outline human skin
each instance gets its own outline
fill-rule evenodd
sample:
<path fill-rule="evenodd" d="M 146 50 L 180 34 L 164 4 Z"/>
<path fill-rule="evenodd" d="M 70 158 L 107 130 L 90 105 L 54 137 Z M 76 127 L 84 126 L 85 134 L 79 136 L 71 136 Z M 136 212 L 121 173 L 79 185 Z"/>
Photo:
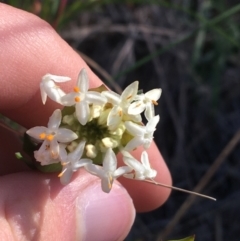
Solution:
<path fill-rule="evenodd" d="M 47 174 L 34 172 L 30 170 L 22 163 L 14 157 L 14 153 L 21 150 L 21 143 L 17 137 L 0 126 L 0 220 L 0 240 L 98 240 L 123 240 L 128 233 L 133 223 L 136 211 L 143 212 L 152 210 L 162 205 L 171 193 L 169 189 L 138 181 L 120 178 L 118 183 L 116 180 L 110 193 L 106 194 L 101 191 L 99 179 L 82 170 L 76 173 L 71 183 L 66 186 L 62 186 L 56 174 Z M 48 99 L 46 105 L 42 105 L 39 89 L 40 78 L 47 73 L 72 77 L 72 81 L 63 84 L 63 89 L 67 92 L 73 88 L 80 69 L 87 68 L 91 87 L 98 87 L 102 82 L 89 68 L 79 55 L 52 29 L 50 25 L 36 16 L 4 4 L 0 4 L 0 85 L 1 89 L 0 100 L 0 112 L 15 121 L 27 128 L 38 126 L 46 126 L 49 118 L 53 111 L 60 106 Z M 162 157 L 154 143 L 148 149 L 149 158 L 152 166 L 158 173 L 155 181 L 171 185 L 171 176 Z M 136 158 L 140 160 L 142 149 L 140 148 L 132 153 Z M 121 163 L 121 155 L 118 159 Z"/>

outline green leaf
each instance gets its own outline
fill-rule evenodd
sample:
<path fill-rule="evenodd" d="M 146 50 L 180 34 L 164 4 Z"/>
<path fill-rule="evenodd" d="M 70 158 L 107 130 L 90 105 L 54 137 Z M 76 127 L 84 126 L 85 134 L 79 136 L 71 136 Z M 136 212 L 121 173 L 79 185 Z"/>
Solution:
<path fill-rule="evenodd" d="M 42 166 L 40 163 L 36 163 L 35 165 L 38 170 L 45 173 L 60 172 L 62 169 L 61 163 L 56 163 Z"/>
<path fill-rule="evenodd" d="M 98 87 L 96 88 L 90 88 L 89 91 L 93 91 L 101 93 L 101 92 L 106 91 L 108 90 L 106 86 L 103 84 Z"/>
<path fill-rule="evenodd" d="M 188 237 L 187 237 L 183 239 L 177 240 L 168 240 L 171 241 L 194 241 L 195 239 L 195 235 L 193 235 Z"/>

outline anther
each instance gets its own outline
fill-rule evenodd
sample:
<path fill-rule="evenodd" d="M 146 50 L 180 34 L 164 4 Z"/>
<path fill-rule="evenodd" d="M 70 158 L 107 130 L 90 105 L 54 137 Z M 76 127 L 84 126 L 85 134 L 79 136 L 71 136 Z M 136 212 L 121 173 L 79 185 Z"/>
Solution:
<path fill-rule="evenodd" d="M 39 136 L 40 139 L 43 140 L 45 139 L 46 135 L 45 133 L 41 133 Z"/>
<path fill-rule="evenodd" d="M 74 92 L 79 93 L 80 92 L 80 88 L 77 86 L 76 86 L 73 88 Z"/>
<path fill-rule="evenodd" d="M 80 97 L 75 97 L 75 102 L 80 102 L 81 101 Z"/>
<path fill-rule="evenodd" d="M 152 100 L 152 103 L 155 105 L 159 105 L 157 104 L 159 103 L 154 100 Z"/>
<path fill-rule="evenodd" d="M 52 141 L 54 139 L 54 135 L 50 134 L 46 136 L 46 138 L 48 141 Z"/>
<path fill-rule="evenodd" d="M 68 169 L 64 169 L 58 176 L 59 178 L 63 176 L 63 175 L 66 171 Z"/>

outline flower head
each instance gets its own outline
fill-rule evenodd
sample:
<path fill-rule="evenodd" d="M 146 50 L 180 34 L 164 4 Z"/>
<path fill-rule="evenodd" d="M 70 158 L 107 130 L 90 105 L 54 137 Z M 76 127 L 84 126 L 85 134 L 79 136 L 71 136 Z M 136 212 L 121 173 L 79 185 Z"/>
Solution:
<path fill-rule="evenodd" d="M 86 165 L 85 168 L 88 171 L 92 174 L 97 176 L 102 179 L 101 180 L 102 190 L 107 193 L 109 193 L 112 187 L 113 181 L 120 176 L 124 174 L 128 173 L 133 170 L 132 169 L 131 167 L 125 166 L 117 168 L 117 159 L 115 154 L 111 148 L 108 148 L 103 161 L 103 165 L 102 167 L 94 165 L 95 164 Z"/>
<path fill-rule="evenodd" d="M 63 76 L 58 76 L 50 74 L 46 74 L 45 77 L 44 75 L 40 84 L 40 88 L 41 96 L 43 104 L 45 104 L 47 99 L 47 96 L 54 101 L 60 104 L 61 104 L 61 97 L 65 95 L 65 92 L 60 89 L 60 87 L 55 84 L 55 82 L 59 83 L 64 82 L 71 80 L 71 78 Z"/>
<path fill-rule="evenodd" d="M 153 139 L 153 135 L 156 128 L 156 126 L 159 121 L 159 115 L 158 115 L 154 117 L 146 124 L 148 125 L 144 126 L 141 126 L 137 124 L 130 121 L 126 121 L 125 124 L 125 126 L 128 132 L 134 136 L 134 138 L 130 141 L 128 143 L 123 150 L 130 151 L 136 148 L 142 144 L 145 149 L 149 148 L 150 145 Z"/>
<path fill-rule="evenodd" d="M 59 157 L 59 143 L 67 143 L 72 141 L 78 138 L 77 134 L 76 134 L 71 130 L 64 128 L 59 128 L 61 121 L 61 110 L 57 109 L 53 113 L 51 117 L 49 118 L 48 127 L 44 127 L 42 126 L 29 129 L 26 133 L 35 139 L 39 141 L 43 141 L 42 145 L 38 152 L 34 155 L 36 156 L 38 161 L 40 161 L 43 166 L 45 162 L 46 161 L 41 162 L 40 160 L 44 160 L 48 155 L 51 157 L 51 160 L 56 159 Z M 49 164 L 53 163 L 52 161 L 51 163 L 47 163 Z"/>
<path fill-rule="evenodd" d="M 141 162 L 140 162 L 134 158 L 131 154 L 125 151 L 122 151 L 123 156 L 123 160 L 126 165 L 130 167 L 134 170 L 134 173 L 127 174 L 123 175 L 128 178 L 142 180 L 147 179 L 151 179 L 156 177 L 157 173 L 157 171 L 151 168 L 149 161 L 147 152 L 145 151 L 142 152 L 141 158 Z"/>
<path fill-rule="evenodd" d="M 86 70 L 82 69 L 79 74 L 76 86 L 74 87 L 73 92 L 70 93 L 65 95 L 61 98 L 61 101 L 64 106 L 71 106 L 75 105 L 76 111 L 76 115 L 78 120 L 82 125 L 86 124 L 88 120 L 90 115 L 90 111 L 89 104 L 93 104 L 100 105 L 100 106 L 106 103 L 107 101 L 106 99 L 101 93 L 93 91 L 88 91 L 89 87 L 89 82 Z"/>

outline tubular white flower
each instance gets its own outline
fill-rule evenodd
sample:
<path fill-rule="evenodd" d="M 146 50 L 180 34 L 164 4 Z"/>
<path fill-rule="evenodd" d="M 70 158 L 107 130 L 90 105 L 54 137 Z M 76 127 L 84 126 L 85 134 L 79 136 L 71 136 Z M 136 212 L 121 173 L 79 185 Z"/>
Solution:
<path fill-rule="evenodd" d="M 65 185 L 69 183 L 71 179 L 73 172 L 75 172 L 80 168 L 88 164 L 92 164 L 92 160 L 86 158 L 82 158 L 86 141 L 81 141 L 74 151 L 68 154 L 67 153 L 65 149 L 59 149 L 61 150 L 60 157 L 61 155 L 62 172 L 58 175 L 60 178 L 61 183 Z"/>
<path fill-rule="evenodd" d="M 128 113 L 128 109 L 130 104 L 134 99 L 138 91 L 138 81 L 135 81 L 127 87 L 126 88 L 121 95 L 111 91 L 103 91 L 102 94 L 107 97 L 108 102 L 112 104 L 114 106 L 113 107 L 108 116 L 107 122 L 107 126 L 108 124 L 110 130 L 112 130 L 116 129 L 122 120 L 122 119 L 126 119 L 136 121 L 141 121 L 141 119 L 140 115 L 131 115 Z"/>
<path fill-rule="evenodd" d="M 46 161 L 45 159 L 47 155 L 45 151 L 50 153 L 50 157 L 53 159 L 57 159 L 59 156 L 59 143 L 67 143 L 72 141 L 78 138 L 77 134 L 70 130 L 65 128 L 59 128 L 61 121 L 62 116 L 61 114 L 61 110 L 57 109 L 53 113 L 51 117 L 49 118 L 48 127 L 36 127 L 29 129 L 26 133 L 35 139 L 41 141 L 43 141 L 42 145 L 37 154 L 34 155 L 38 156 L 38 161 L 41 161 L 40 154 L 44 156 L 42 165 L 45 165 Z"/>
<path fill-rule="evenodd" d="M 54 101 L 60 104 L 62 104 L 61 101 L 61 97 L 65 95 L 65 92 L 60 89 L 60 87 L 55 84 L 55 82 L 60 83 L 65 82 L 71 80 L 71 78 L 63 76 L 58 76 L 50 74 L 46 74 L 46 75 L 42 77 L 42 80 L 40 84 L 40 88 L 41 96 L 43 104 L 45 104 L 47 99 L 47 96 Z"/>
<path fill-rule="evenodd" d="M 145 109 L 144 115 L 145 113 L 145 116 L 148 121 L 155 116 L 154 105 L 158 105 L 157 100 L 160 98 L 162 91 L 161 89 L 153 89 L 144 94 L 137 95 L 134 100 L 135 100 L 134 102 L 130 104 L 128 111 L 128 114 L 135 115 L 142 113 Z"/>
<path fill-rule="evenodd" d="M 130 151 L 142 145 L 145 149 L 149 148 L 150 145 L 153 139 L 153 135 L 156 128 L 157 123 L 159 122 L 159 115 L 158 115 L 154 117 L 146 124 L 148 125 L 144 126 L 141 126 L 130 121 L 127 121 L 125 122 L 125 126 L 127 130 L 130 134 L 134 136 L 134 138 L 125 146 L 124 150 L 126 151 Z"/>
<path fill-rule="evenodd" d="M 107 100 L 101 93 L 93 91 L 88 91 L 89 87 L 89 82 L 86 69 L 82 69 L 79 74 L 76 86 L 74 87 L 74 91 L 68 94 L 64 95 L 61 99 L 62 104 L 65 106 L 70 106 L 75 105 L 76 111 L 76 116 L 78 120 L 82 125 L 86 124 L 89 118 L 90 114 L 89 104 L 104 105 L 107 101 Z"/>
<path fill-rule="evenodd" d="M 113 181 L 119 177 L 119 176 L 123 175 L 132 171 L 132 167 L 125 166 L 117 168 L 117 159 L 115 154 L 111 148 L 108 148 L 103 161 L 103 165 L 102 167 L 91 164 L 85 166 L 85 169 L 91 173 L 92 174 L 97 176 L 101 179 L 101 183 L 102 189 L 104 192 L 109 193 L 112 187 Z"/>
<path fill-rule="evenodd" d="M 149 161 L 148 155 L 146 151 L 143 151 L 141 157 L 141 162 L 140 162 L 134 158 L 131 154 L 125 151 L 122 151 L 123 156 L 123 160 L 125 164 L 134 170 L 134 173 L 126 174 L 124 174 L 124 178 L 125 177 L 132 179 L 142 180 L 155 178 L 157 174 L 157 171 L 151 168 Z"/>

